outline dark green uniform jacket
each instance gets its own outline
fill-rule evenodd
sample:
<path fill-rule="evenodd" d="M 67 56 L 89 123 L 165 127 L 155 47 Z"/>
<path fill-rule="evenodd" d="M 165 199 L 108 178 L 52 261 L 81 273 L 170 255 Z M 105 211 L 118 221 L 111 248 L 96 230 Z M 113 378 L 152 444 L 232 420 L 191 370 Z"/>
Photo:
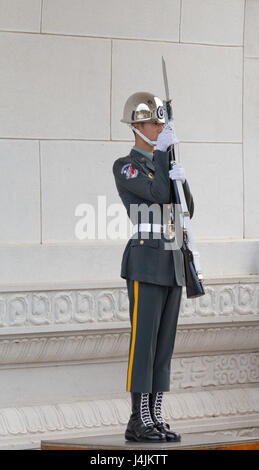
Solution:
<path fill-rule="evenodd" d="M 116 159 L 113 165 L 113 172 L 118 193 L 125 207 L 133 225 L 140 223 L 159 223 L 172 222 L 170 215 L 171 204 L 174 200 L 169 177 L 169 153 L 155 150 L 152 161 L 132 147 L 130 155 Z M 176 285 L 185 286 L 185 277 L 183 259 L 183 255 L 180 249 L 165 249 L 165 245 L 171 244 L 170 239 L 162 234 L 150 233 L 146 234 L 141 233 L 131 236 L 125 248 L 122 259 L 120 277 L 128 279 L 168 286 Z M 193 198 L 187 180 L 183 185 L 186 201 L 191 217 L 193 216 L 194 207 Z M 138 205 L 145 204 L 150 208 L 153 204 L 160 209 L 160 221 L 151 210 L 132 212 L 132 204 Z"/>

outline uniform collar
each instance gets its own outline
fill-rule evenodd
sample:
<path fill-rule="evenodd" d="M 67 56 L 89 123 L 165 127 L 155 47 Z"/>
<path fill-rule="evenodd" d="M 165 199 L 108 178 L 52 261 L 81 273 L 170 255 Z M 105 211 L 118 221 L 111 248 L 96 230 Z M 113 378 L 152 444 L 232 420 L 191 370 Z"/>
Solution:
<path fill-rule="evenodd" d="M 155 167 L 152 161 L 146 156 L 140 152 L 135 148 L 132 148 L 130 152 L 130 156 L 133 160 L 135 159 L 145 164 L 146 166 L 147 167 L 152 170 L 155 171 Z"/>
<path fill-rule="evenodd" d="M 153 159 L 153 152 L 148 151 L 140 148 L 136 146 L 135 146 L 132 148 L 136 150 L 145 156 L 147 156 L 151 162 Z"/>

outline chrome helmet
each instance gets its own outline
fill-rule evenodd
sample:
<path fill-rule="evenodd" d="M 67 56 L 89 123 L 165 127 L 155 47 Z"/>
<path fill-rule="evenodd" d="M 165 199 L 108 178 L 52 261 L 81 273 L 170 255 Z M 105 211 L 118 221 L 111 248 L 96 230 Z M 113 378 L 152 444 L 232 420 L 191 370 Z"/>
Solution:
<path fill-rule="evenodd" d="M 165 123 L 164 111 L 163 102 L 156 96 L 150 93 L 146 92 L 136 92 L 129 97 L 125 103 L 123 113 L 123 117 L 120 121 L 124 123 L 130 124 L 140 122 L 144 122 L 148 121 L 161 123 Z"/>

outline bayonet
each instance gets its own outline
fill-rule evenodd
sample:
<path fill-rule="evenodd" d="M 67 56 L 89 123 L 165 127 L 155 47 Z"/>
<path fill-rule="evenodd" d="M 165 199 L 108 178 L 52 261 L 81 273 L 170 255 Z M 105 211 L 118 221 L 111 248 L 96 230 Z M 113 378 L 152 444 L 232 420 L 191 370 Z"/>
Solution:
<path fill-rule="evenodd" d="M 163 76 L 164 80 L 165 92 L 166 100 L 163 100 L 165 110 L 166 120 L 167 121 L 168 121 L 173 118 L 172 114 L 172 110 L 171 101 L 172 101 L 170 98 L 168 82 L 167 74 L 165 61 L 162 55 L 162 64 Z"/>

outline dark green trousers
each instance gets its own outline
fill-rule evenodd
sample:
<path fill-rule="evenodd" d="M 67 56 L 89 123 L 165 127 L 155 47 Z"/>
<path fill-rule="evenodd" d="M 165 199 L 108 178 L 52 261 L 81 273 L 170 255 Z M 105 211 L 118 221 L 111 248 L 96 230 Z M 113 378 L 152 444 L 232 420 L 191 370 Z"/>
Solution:
<path fill-rule="evenodd" d="M 129 299 L 131 330 L 129 353 L 126 390 L 129 392 L 153 393 L 159 391 L 170 391 L 170 368 L 174 345 L 178 318 L 182 293 L 182 286 L 175 285 L 171 286 L 165 286 L 127 279 L 127 286 Z"/>

